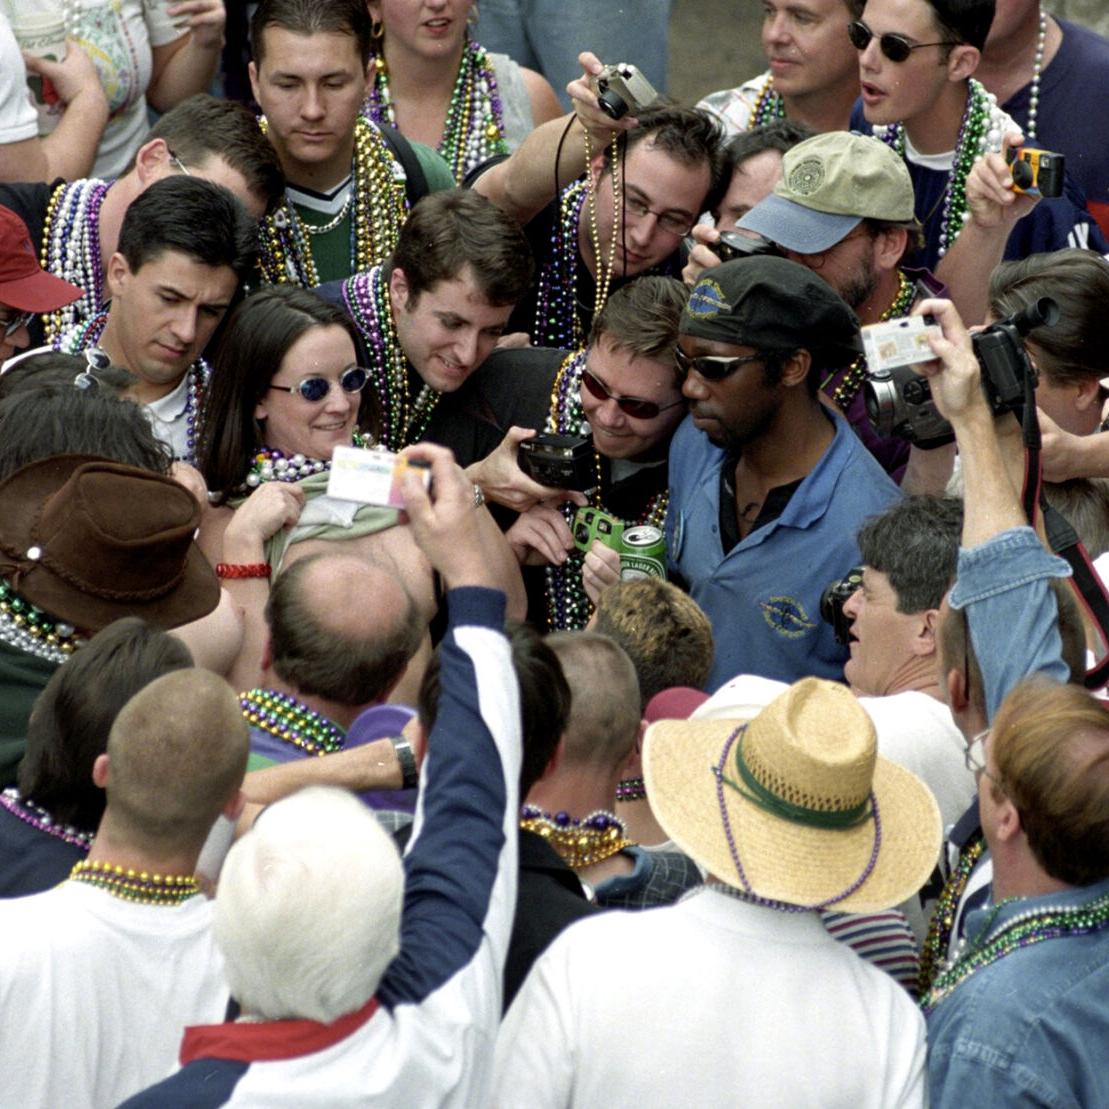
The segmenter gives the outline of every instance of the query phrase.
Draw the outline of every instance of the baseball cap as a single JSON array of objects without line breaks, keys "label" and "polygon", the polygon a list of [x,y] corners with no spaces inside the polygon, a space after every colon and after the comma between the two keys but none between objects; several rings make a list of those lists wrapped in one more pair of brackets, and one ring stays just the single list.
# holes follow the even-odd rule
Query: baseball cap
[{"label": "baseball cap", "polygon": [[26,225],[22,219],[9,208],[0,205],[0,303],[24,312],[49,312],[69,304],[82,295],[81,289],[44,271],[40,265]]},{"label": "baseball cap", "polygon": [[829,250],[866,218],[885,222],[910,223],[915,220],[913,185],[904,161],[887,144],[873,137],[840,131],[823,133],[800,143],[784,154],[782,176],[771,195],[767,196],[739,220],[739,227],[759,233],[785,249],[807,254]]},{"label": "baseball cap", "polygon": [[809,350],[814,356],[825,355],[831,360],[844,354],[851,358],[862,350],[857,316],[835,291],[820,276],[799,263],[775,256],[758,256],[732,260],[703,272],[694,286],[680,320],[679,333],[732,345],[749,346],[759,350]]}]

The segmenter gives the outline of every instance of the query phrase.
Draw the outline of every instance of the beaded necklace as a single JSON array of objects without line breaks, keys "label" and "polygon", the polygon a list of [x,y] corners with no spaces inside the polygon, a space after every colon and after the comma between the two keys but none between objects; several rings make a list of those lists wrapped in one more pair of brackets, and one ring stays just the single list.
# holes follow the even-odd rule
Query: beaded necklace
[{"label": "beaded necklace", "polygon": [[85,641],[70,624],[56,620],[18,594],[5,579],[0,578],[0,641],[22,652],[56,663],[62,663]]},{"label": "beaded necklace", "polygon": [[[940,258],[955,241],[965,221],[967,209],[966,180],[975,161],[986,152],[1000,150],[1005,113],[997,106],[996,97],[974,78],[969,78],[966,106],[961,121],[948,180],[944,195],[938,250]],[[906,142],[904,123],[899,122],[891,125],[875,125],[872,129],[874,135],[904,157]]]},{"label": "beaded necklace", "polygon": [[345,732],[323,715],[311,709],[293,696],[271,689],[256,688],[240,694],[240,706],[248,723],[300,749],[307,755],[322,755],[342,750],[345,739]]},{"label": "beaded necklace", "polygon": [[[344,219],[351,208],[353,213],[350,222],[350,273],[361,272],[385,260],[395,247],[400,227],[407,215],[407,201],[402,169],[395,162],[388,146],[377,128],[362,116],[354,125],[354,153],[349,197],[340,216]],[[303,221],[287,197],[283,205],[262,221],[259,245],[259,262],[264,279],[271,283],[291,283],[313,288],[320,283],[312,251],[311,236],[336,228],[341,219],[319,228]],[[258,122],[264,134],[268,131],[267,121],[262,117]]]},{"label": "beaded necklace", "polygon": [[[485,48],[470,39],[463,46],[457,77],[450,97],[442,136],[437,149],[449,166],[455,179],[461,182],[468,173],[490,157],[509,153],[509,148],[504,136],[503,107],[493,66]],[[389,80],[387,64],[383,54],[376,54],[372,86],[362,108],[362,113],[375,123],[396,127],[395,111]]]},{"label": "beaded necklace", "polygon": [[937,901],[921,951],[917,988],[920,995],[926,994],[932,984],[934,978],[945,961],[958,906],[975,865],[984,851],[985,843],[983,835],[980,831],[961,850],[958,860]]},{"label": "beaded necklace", "polygon": [[0,794],[0,806],[29,826],[39,831],[60,839],[69,844],[87,852],[94,837],[93,833],[82,831],[70,825],[64,825],[54,820],[47,810],[36,804],[29,798],[24,798],[16,787],[9,787]]},{"label": "beaded necklace", "polygon": [[1030,89],[1027,123],[1024,132],[1026,143],[1034,146],[1037,135],[1037,119],[1041,76],[1045,54],[1047,27],[1047,14],[1041,5],[1039,9],[1039,22],[1037,42],[1033,63],[1033,68]]},{"label": "beaded necklace", "polygon": [[562,191],[559,201],[558,214],[552,231],[549,254],[538,275],[536,308],[533,332],[535,345],[564,349],[579,348],[585,340],[577,305],[578,231],[582,208],[586,198],[587,181],[582,179],[572,183]]},{"label": "beaded necklace", "polygon": [[103,890],[112,896],[129,902],[174,908],[200,892],[196,878],[191,875],[171,875],[151,874],[107,862],[83,860],[75,863],[68,880],[90,885]]},{"label": "beaded necklace", "polygon": [[[546,594],[548,625],[551,630],[582,630],[592,614],[592,606],[581,583],[584,553],[574,549],[561,566],[549,566],[546,570]],[[586,361],[586,351],[580,350],[569,354],[561,364],[554,380],[546,428],[548,432],[572,435],[588,435],[590,430],[581,404],[581,377]],[[663,489],[651,497],[635,522],[663,528],[668,504],[669,490]],[[590,502],[594,507],[605,508],[603,496],[603,466],[600,454],[594,450],[594,466],[597,482],[590,495]],[[560,509],[571,526],[576,506],[568,502]]]},{"label": "beaded necklace", "polygon": [[989,935],[996,913],[1010,901],[1002,901],[995,908],[990,920],[980,934],[980,938],[970,945],[964,940],[955,956],[935,979],[930,990],[921,998],[920,1005],[925,1013],[930,1012],[944,998],[975,973],[1020,949],[1051,939],[1096,933],[1109,926],[1109,894],[1104,894],[1084,905],[1072,907],[1058,906],[1019,914],[1007,922],[993,935]]},{"label": "beaded necklace", "polygon": [[748,130],[753,130],[767,125],[775,120],[786,118],[784,99],[773,87],[773,74],[767,73],[759,90],[754,104],[751,109],[748,121]]},{"label": "beaded necklace", "polygon": [[[186,449],[180,460],[195,465],[196,434],[196,423],[201,410],[211,374],[211,368],[205,359],[200,358],[191,364],[186,372],[188,379],[184,415],[186,423]],[[51,345],[57,350],[69,354],[77,354],[97,344],[102,336],[108,317],[108,312],[102,311],[55,338]]]},{"label": "beaded necklace", "polygon": [[521,811],[520,828],[538,835],[547,841],[565,863],[575,870],[604,861],[634,843],[627,838],[625,824],[612,813],[605,810],[598,810],[581,819],[571,817],[568,812],[561,810],[553,815],[530,805],[524,805]]},{"label": "beaded necklace", "polygon": [[410,396],[408,363],[396,333],[388,284],[381,265],[366,273],[359,273],[343,283],[342,292],[344,306],[366,341],[372,365],[368,367],[382,409],[380,442],[390,451],[398,451],[420,439],[441,396],[437,391],[423,383],[414,401]]},{"label": "beaded necklace", "polygon": [[100,209],[111,182],[89,178],[61,185],[51,193],[44,220],[40,261],[43,269],[81,288],[82,294],[76,301],[42,316],[46,341],[53,345],[60,334],[82,320],[101,313],[105,307],[100,235]]},{"label": "beaded necklace", "polygon": [[617,802],[630,802],[644,800],[647,796],[643,777],[633,777],[620,780],[617,786],[616,796]]},{"label": "beaded necklace", "polygon": [[[273,481],[292,483],[317,473],[330,471],[332,461],[309,458],[299,453],[288,456],[278,448],[262,447],[253,456],[250,468],[242,484],[238,487],[237,492],[244,492]],[[365,449],[367,441],[356,429],[352,435],[352,446]]]},{"label": "beaded necklace", "polygon": [[[860,355],[846,370],[840,382],[830,395],[833,402],[842,411],[846,411],[854,399],[867,376],[867,364],[865,355]],[[893,301],[879,317],[879,323],[907,315],[915,296],[915,288],[903,271],[898,270],[898,291]],[[831,374],[820,387],[825,393],[836,375]]]}]

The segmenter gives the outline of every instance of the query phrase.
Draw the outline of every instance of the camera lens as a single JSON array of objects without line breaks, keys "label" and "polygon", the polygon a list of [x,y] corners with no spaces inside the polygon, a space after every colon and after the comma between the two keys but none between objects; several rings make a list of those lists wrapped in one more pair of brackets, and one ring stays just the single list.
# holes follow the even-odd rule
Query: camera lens
[{"label": "camera lens", "polygon": [[878,434],[885,438],[893,435],[896,424],[899,399],[896,386],[887,370],[873,371],[864,385],[864,400],[868,418]]},{"label": "camera lens", "polygon": [[628,105],[621,97],[607,88],[598,94],[599,106],[604,113],[614,120],[620,119],[628,113]]}]

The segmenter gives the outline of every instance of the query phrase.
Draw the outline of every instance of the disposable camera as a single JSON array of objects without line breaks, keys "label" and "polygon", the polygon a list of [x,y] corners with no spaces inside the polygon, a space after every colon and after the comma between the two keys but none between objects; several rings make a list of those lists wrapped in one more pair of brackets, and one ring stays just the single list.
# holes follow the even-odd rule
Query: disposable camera
[{"label": "disposable camera", "polygon": [[710,249],[724,262],[738,258],[761,256],[781,256],[782,252],[775,243],[760,235],[743,234],[735,231],[725,231],[720,233],[719,242]]},{"label": "disposable camera", "polygon": [[[1024,403],[1026,380],[1035,388],[1038,378],[1024,347],[1023,338],[1035,327],[1055,325],[1059,314],[1058,304],[1051,298],[1043,297],[1012,316],[971,335],[972,346],[981,370],[981,384],[994,416],[1019,409]],[[928,379],[914,373],[911,363],[891,364],[887,362],[876,369],[869,369],[864,394],[868,416],[877,433],[884,437],[898,436],[925,449],[953,441],[954,431],[936,408]],[[864,347],[868,329],[864,328]]]},{"label": "disposable camera", "polygon": [[522,471],[541,485],[584,492],[596,486],[593,445],[591,436],[579,436],[542,433],[521,442],[518,451],[518,462]]},{"label": "disposable camera", "polygon": [[416,473],[421,479],[425,490],[429,488],[431,475],[429,463],[379,450],[367,450],[354,447],[338,446],[333,451],[327,489],[327,496],[342,500],[400,509],[404,507],[404,483],[407,473]]},{"label": "disposable camera", "polygon": [[1065,165],[1064,155],[1036,148],[1020,147],[1008,149],[1006,156],[1012,177],[1014,191],[1048,198],[1061,196],[1063,192]]},{"label": "disposable camera", "polygon": [[621,520],[595,507],[585,506],[579,508],[575,515],[572,531],[576,548],[584,552],[591,550],[594,540],[600,540],[603,545],[618,552],[622,552],[622,538],[625,525]]},{"label": "disposable camera", "polygon": [[591,81],[602,111],[613,119],[619,119],[630,113],[635,115],[653,105],[659,99],[656,90],[634,65],[621,63],[606,66]]},{"label": "disposable camera", "polygon": [[833,628],[836,641],[843,645],[849,644],[850,638],[850,629],[854,619],[845,613],[844,606],[847,601],[862,585],[863,568],[859,566],[851,569],[842,579],[838,579],[827,586],[820,598],[820,613],[823,620]]}]

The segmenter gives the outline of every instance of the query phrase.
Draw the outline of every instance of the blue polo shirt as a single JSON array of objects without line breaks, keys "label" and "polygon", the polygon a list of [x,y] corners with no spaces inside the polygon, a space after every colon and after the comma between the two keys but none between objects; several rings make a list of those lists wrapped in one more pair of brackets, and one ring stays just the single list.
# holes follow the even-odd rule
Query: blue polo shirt
[{"label": "blue polo shirt", "polygon": [[671,569],[687,583],[690,594],[710,617],[715,639],[715,661],[706,689],[711,692],[739,673],[792,682],[811,675],[841,681],[848,650],[835,642],[833,629],[820,618],[819,601],[825,587],[860,561],[855,535],[864,521],[893,505],[902,495],[841,416],[828,412],[835,425],[834,441],[796,490],[781,515],[751,532],[725,555],[720,534],[720,471],[726,455],[686,418],[675,435],[670,450],[670,506],[666,523]]}]

